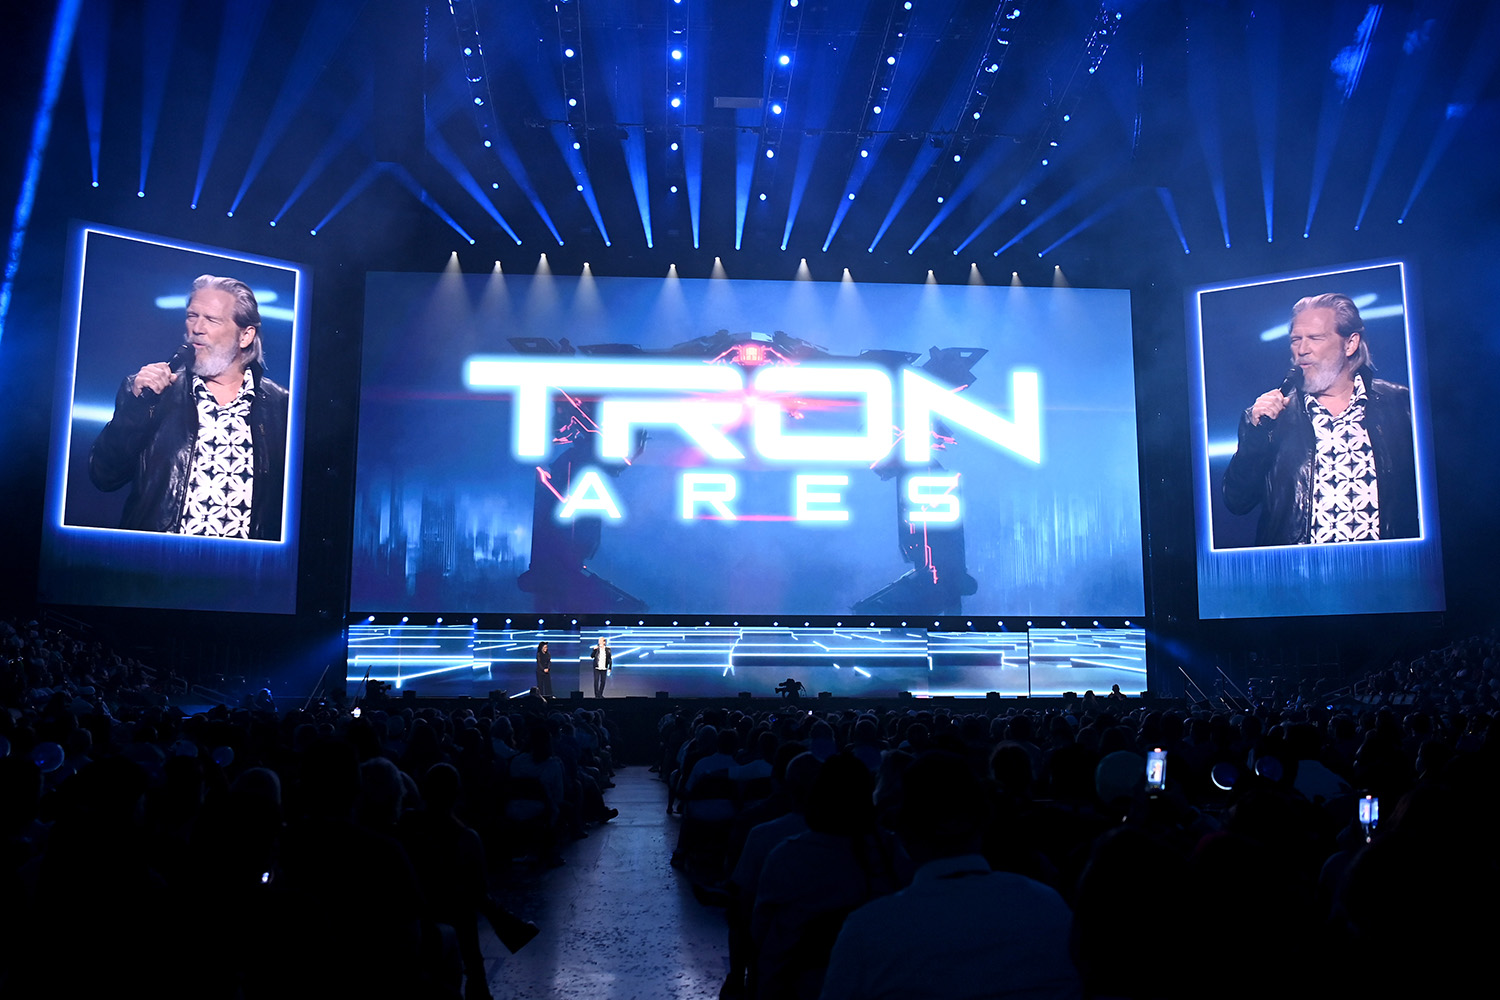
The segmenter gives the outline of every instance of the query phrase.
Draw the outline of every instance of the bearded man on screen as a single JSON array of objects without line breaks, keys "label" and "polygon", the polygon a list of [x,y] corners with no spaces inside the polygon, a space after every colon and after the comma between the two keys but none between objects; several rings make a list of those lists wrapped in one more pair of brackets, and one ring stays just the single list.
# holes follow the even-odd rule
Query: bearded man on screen
[{"label": "bearded man on screen", "polygon": [[1405,386],[1375,378],[1362,317],[1348,295],[1328,293],[1301,299],[1293,307],[1289,333],[1293,370],[1281,387],[1262,393],[1240,419],[1237,448],[1223,479],[1223,498],[1233,514],[1244,515],[1260,507],[1255,544],[1261,546],[1338,543],[1416,538],[1419,532],[1410,392]]},{"label": "bearded man on screen", "polygon": [[186,308],[184,345],[170,362],[149,363],[125,379],[117,395],[114,412],[91,448],[89,476],[96,488],[109,492],[130,484],[120,526],[124,529],[243,539],[276,540],[281,539],[288,411],[288,392],[264,376],[261,319],[255,295],[244,281],[204,274],[193,281]]}]

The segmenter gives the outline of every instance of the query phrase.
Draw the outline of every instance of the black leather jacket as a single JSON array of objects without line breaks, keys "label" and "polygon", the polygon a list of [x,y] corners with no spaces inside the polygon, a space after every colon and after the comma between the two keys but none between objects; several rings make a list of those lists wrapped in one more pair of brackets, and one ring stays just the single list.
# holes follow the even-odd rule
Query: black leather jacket
[{"label": "black leather jacket", "polygon": [[[1263,419],[1258,427],[1251,423],[1248,407],[1240,419],[1237,450],[1223,478],[1223,493],[1227,509],[1242,516],[1261,506],[1255,545],[1307,544],[1312,538],[1316,436],[1301,391],[1294,391],[1281,415],[1274,420]],[[1374,378],[1371,369],[1360,369],[1366,388],[1364,424],[1371,441],[1376,468],[1381,540],[1418,537],[1419,527],[1413,434],[1409,389],[1398,384]]]},{"label": "black leather jacket", "polygon": [[[92,446],[89,464],[90,481],[100,490],[113,491],[129,483],[132,489],[125,503],[120,528],[129,530],[177,532],[188,491],[199,420],[192,392],[193,378],[185,374],[157,398],[133,395],[128,377],[117,393],[114,413]],[[286,390],[263,376],[259,366],[252,366],[256,387],[249,414],[254,460],[250,532],[251,539],[279,540],[281,536],[287,433],[288,397]]]}]

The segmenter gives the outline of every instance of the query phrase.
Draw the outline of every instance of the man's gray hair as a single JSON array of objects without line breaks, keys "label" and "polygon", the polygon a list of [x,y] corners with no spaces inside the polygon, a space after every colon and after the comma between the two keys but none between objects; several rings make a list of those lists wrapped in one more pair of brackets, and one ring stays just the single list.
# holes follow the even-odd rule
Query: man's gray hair
[{"label": "man's gray hair", "polygon": [[261,319],[257,300],[251,288],[243,282],[233,278],[204,274],[194,279],[188,297],[204,289],[220,291],[230,295],[234,300],[233,320],[239,329],[252,327],[256,330],[252,344],[241,350],[241,358],[248,364],[263,365],[264,352],[261,334]]},{"label": "man's gray hair", "polygon": [[1374,368],[1364,331],[1364,325],[1357,306],[1349,296],[1339,293],[1325,293],[1320,295],[1304,297],[1294,304],[1291,314],[1293,323],[1302,311],[1313,308],[1331,309],[1334,314],[1337,333],[1346,340],[1355,333],[1363,335],[1351,360],[1355,371],[1365,368]]}]

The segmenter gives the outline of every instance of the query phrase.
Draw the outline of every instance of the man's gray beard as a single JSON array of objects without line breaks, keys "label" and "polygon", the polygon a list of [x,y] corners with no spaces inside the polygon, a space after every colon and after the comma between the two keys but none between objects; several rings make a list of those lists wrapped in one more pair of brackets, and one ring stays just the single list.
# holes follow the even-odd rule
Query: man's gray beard
[{"label": "man's gray beard", "polygon": [[1303,379],[1302,392],[1307,395],[1317,395],[1326,391],[1335,383],[1343,372],[1345,367],[1343,363],[1326,365],[1320,364],[1303,370]]},{"label": "man's gray beard", "polygon": [[214,378],[222,374],[236,362],[240,352],[234,345],[228,345],[222,350],[212,349],[202,357],[195,360],[192,370],[194,374],[202,378]]}]

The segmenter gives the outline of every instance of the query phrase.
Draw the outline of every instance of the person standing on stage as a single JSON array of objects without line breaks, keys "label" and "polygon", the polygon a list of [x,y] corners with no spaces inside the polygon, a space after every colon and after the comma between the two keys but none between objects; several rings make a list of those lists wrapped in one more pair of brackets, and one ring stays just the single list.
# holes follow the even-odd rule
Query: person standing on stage
[{"label": "person standing on stage", "polygon": [[592,651],[594,682],[594,694],[596,698],[603,698],[607,681],[612,668],[612,653],[609,647],[607,638],[601,637]]},{"label": "person standing on stage", "polygon": [[539,643],[536,653],[536,689],[541,696],[549,699],[553,697],[552,684],[550,672],[551,658],[548,643],[544,641]]}]

